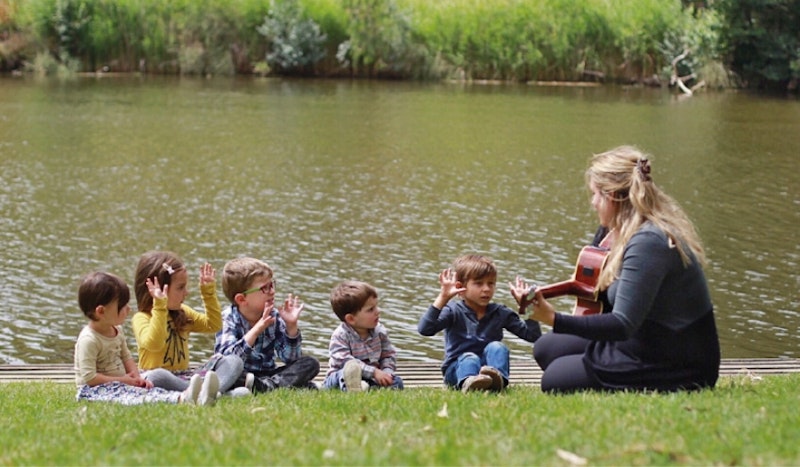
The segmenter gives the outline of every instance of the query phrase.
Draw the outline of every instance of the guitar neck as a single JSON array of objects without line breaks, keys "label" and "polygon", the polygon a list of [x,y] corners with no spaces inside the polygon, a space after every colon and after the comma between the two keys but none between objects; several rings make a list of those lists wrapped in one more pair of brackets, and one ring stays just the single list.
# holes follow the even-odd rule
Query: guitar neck
[{"label": "guitar neck", "polygon": [[595,288],[588,284],[571,279],[569,280],[543,286],[538,288],[546,299],[567,295],[573,295],[581,298],[594,299],[596,295]]}]

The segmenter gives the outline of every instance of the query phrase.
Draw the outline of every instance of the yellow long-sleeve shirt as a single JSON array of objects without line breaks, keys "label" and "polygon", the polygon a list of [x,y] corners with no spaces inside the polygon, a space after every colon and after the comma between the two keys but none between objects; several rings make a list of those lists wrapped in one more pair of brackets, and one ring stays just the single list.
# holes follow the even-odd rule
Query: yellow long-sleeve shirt
[{"label": "yellow long-sleeve shirt", "polygon": [[188,370],[189,366],[189,352],[188,337],[191,332],[210,333],[217,333],[222,327],[221,306],[216,293],[216,285],[213,283],[200,286],[205,313],[200,313],[185,304],[181,306],[183,310],[192,321],[181,333],[177,333],[173,328],[167,308],[167,298],[155,299],[151,313],[139,312],[135,313],[132,319],[132,325],[138,348],[138,365],[140,369],[147,370],[157,368],[162,368],[172,371]]}]

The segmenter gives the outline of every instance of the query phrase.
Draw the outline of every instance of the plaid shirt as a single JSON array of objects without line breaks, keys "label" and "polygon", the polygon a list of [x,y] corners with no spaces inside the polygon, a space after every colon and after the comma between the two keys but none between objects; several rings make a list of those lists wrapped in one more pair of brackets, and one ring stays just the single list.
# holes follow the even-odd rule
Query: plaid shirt
[{"label": "plaid shirt", "polygon": [[362,378],[372,379],[376,368],[394,374],[396,367],[396,351],[389,340],[387,330],[382,324],[378,324],[376,328],[369,331],[369,336],[363,340],[350,325],[343,322],[333,331],[329,345],[329,351],[330,355],[327,376],[338,370],[342,369],[347,361],[351,359],[359,360],[362,364]]},{"label": "plaid shirt", "polygon": [[245,342],[244,336],[252,327],[248,321],[241,315],[237,307],[233,305],[225,309],[222,313],[222,330],[216,334],[215,353],[226,355],[238,355],[244,362],[245,371],[260,375],[266,373],[270,374],[277,368],[274,358],[276,356],[285,363],[291,362],[301,357],[301,348],[302,336],[298,333],[298,337],[292,338],[286,337],[286,325],[275,308],[271,314],[276,318],[276,322],[259,335],[252,347]]}]

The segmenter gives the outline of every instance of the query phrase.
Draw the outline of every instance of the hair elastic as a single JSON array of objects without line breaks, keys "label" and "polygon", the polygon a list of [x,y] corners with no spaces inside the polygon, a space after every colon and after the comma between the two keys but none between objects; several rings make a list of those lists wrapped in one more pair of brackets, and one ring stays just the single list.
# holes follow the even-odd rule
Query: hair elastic
[{"label": "hair elastic", "polygon": [[648,158],[642,158],[637,161],[636,167],[638,171],[642,177],[645,181],[651,181],[652,179],[650,175],[651,167]]}]

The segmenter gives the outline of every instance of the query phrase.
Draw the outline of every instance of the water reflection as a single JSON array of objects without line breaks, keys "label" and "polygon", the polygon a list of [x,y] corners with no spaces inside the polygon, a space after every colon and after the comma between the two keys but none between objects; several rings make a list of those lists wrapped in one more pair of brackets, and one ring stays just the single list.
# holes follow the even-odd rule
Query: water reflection
[{"label": "water reflection", "polygon": [[[40,82],[6,79],[0,82],[0,222],[1,256],[0,363],[71,362],[74,339],[85,322],[74,299],[79,278],[93,269],[109,269],[131,282],[138,255],[155,247],[177,251],[188,264],[193,284],[202,261],[210,261],[219,271],[227,260],[244,254],[262,258],[274,266],[283,294],[298,293],[308,306],[302,318],[306,351],[325,359],[328,337],[337,324],[328,304],[328,292],[340,279],[368,280],[380,290],[384,320],[403,358],[440,359],[443,337],[424,338],[415,333],[417,319],[437,294],[437,273],[463,251],[483,251],[497,260],[502,284],[519,274],[538,283],[565,279],[571,273],[578,250],[589,240],[595,224],[581,175],[590,154],[624,143],[635,143],[654,154],[654,177],[694,218],[710,252],[709,273],[725,357],[798,356],[798,267],[800,248],[792,233],[800,220],[799,175],[795,172],[800,103],[732,94],[703,94],[681,102],[660,90],[607,88],[575,89],[317,81],[247,80],[190,80],[158,78]],[[191,359],[198,361],[209,355],[214,337],[194,336]],[[527,358],[530,346],[510,337],[514,358]],[[511,304],[506,288],[501,288],[496,300]],[[199,308],[199,295],[195,289],[186,302]],[[571,300],[560,299],[560,309],[571,310]]]}]

